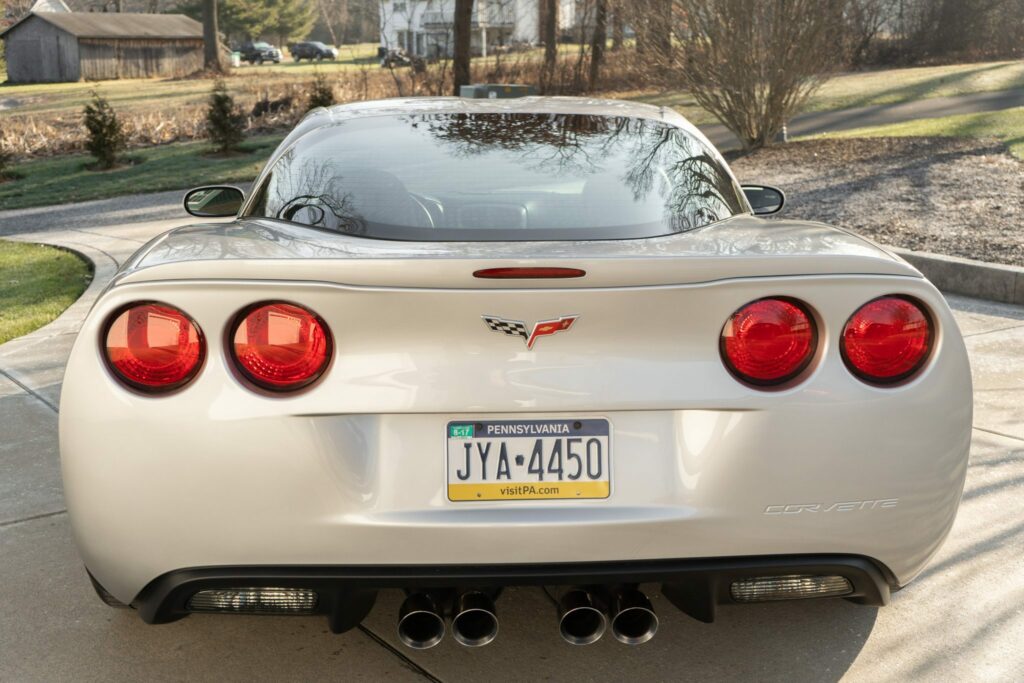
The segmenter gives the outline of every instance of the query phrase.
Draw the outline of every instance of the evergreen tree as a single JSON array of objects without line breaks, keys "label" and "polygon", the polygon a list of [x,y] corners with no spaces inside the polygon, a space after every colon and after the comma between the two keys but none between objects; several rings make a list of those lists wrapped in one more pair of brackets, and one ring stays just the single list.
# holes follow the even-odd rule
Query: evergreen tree
[{"label": "evergreen tree", "polygon": [[282,46],[292,39],[300,40],[306,37],[312,29],[317,19],[317,10],[313,0],[266,0],[271,11],[272,20],[267,28],[267,32],[277,36]]},{"label": "evergreen tree", "polygon": [[97,166],[102,169],[109,169],[115,167],[119,153],[125,148],[127,140],[122,124],[107,100],[99,95],[97,91],[93,90],[91,102],[87,103],[83,111],[84,117],[84,124],[88,132],[88,138],[86,142],[86,149],[97,159]]},{"label": "evergreen tree", "polygon": [[[268,8],[269,0],[218,0],[217,14],[219,31],[226,36],[231,43],[249,38],[257,38],[265,31],[274,18]],[[195,19],[202,21],[203,15],[203,0],[191,0],[178,6],[178,10]]]},{"label": "evergreen tree", "polygon": [[245,117],[238,109],[223,80],[217,80],[209,99],[206,128],[211,139],[219,152],[226,153],[237,148],[244,138],[244,131]]}]

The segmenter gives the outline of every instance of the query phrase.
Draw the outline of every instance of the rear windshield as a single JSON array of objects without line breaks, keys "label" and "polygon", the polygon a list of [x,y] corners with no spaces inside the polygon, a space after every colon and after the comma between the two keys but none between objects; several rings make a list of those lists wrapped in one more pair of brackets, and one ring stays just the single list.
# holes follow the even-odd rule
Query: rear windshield
[{"label": "rear windshield", "polygon": [[713,154],[685,130],[658,121],[612,116],[507,113],[433,114],[371,117],[328,125],[301,138],[277,160],[258,188],[245,216],[274,218],[366,237],[421,241],[624,239],[656,236],[691,230],[745,211],[738,187]]}]

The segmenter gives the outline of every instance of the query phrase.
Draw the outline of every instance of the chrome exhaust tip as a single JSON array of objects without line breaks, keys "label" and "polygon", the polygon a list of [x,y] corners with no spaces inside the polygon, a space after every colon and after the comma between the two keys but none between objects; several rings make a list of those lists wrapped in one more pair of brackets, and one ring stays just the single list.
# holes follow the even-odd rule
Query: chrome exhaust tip
[{"label": "chrome exhaust tip", "polygon": [[459,595],[455,602],[454,616],[452,620],[452,633],[455,640],[463,646],[472,647],[479,647],[489,644],[496,638],[498,631],[498,621],[493,600],[482,592],[471,591]]},{"label": "chrome exhaust tip", "polygon": [[646,642],[653,638],[657,631],[659,622],[649,598],[637,589],[623,589],[614,593],[612,597],[612,615],[611,628],[613,636],[620,642],[630,645],[638,645]]},{"label": "chrome exhaust tip", "polygon": [[565,593],[559,601],[559,627],[562,638],[567,642],[574,645],[585,645],[593,643],[601,638],[607,626],[607,620],[596,599],[590,592],[582,589],[572,589]]},{"label": "chrome exhaust tip", "polygon": [[401,605],[398,624],[398,637],[407,646],[414,649],[426,649],[436,646],[443,639],[445,631],[445,622],[441,611],[432,597],[424,593],[414,593],[409,595]]}]

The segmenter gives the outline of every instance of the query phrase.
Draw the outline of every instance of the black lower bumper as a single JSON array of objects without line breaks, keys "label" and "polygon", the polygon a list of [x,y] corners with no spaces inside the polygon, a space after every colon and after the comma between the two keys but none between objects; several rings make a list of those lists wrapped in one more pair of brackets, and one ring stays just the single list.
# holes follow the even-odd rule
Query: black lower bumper
[{"label": "black lower bumper", "polygon": [[165,623],[189,615],[188,600],[199,590],[262,587],[307,588],[319,594],[315,612],[327,615],[335,633],[354,627],[370,612],[378,589],[496,588],[521,585],[584,586],[661,583],[664,596],[688,615],[707,623],[714,620],[717,605],[735,602],[729,590],[733,582],[744,578],[798,574],[843,576],[851,583],[852,591],[843,597],[862,604],[885,605],[896,582],[887,568],[865,557],[844,555],[755,557],[550,564],[394,566],[284,566],[280,567],[246,566],[190,568],[166,573],[147,585],[132,604],[147,623]]}]

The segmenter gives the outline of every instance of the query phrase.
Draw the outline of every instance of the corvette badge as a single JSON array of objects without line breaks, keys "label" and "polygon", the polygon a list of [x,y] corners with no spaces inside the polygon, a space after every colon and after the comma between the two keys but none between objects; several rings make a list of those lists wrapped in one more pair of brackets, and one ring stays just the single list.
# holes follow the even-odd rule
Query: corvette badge
[{"label": "corvette badge", "polygon": [[527,326],[524,322],[504,319],[499,317],[484,315],[483,320],[492,331],[499,332],[511,336],[518,336],[523,338],[528,349],[531,349],[540,337],[552,335],[570,329],[579,317],[578,315],[563,316],[557,319],[541,321],[533,325],[532,330],[528,330]]}]

